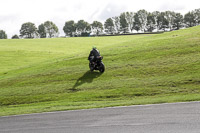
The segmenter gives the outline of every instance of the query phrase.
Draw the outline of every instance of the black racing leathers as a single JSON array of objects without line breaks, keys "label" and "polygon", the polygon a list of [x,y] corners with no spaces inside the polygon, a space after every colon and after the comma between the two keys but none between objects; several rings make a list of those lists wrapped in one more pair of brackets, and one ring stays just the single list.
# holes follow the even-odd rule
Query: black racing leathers
[{"label": "black racing leathers", "polygon": [[89,55],[88,60],[90,60],[90,62],[95,62],[98,56],[100,56],[100,52],[96,49],[92,49]]}]

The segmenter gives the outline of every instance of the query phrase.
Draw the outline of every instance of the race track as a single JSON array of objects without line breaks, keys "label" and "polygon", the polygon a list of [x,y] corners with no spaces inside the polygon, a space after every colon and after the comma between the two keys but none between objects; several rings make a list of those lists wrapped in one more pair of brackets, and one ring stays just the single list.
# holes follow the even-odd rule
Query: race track
[{"label": "race track", "polygon": [[47,113],[25,115],[13,116],[0,117],[0,133],[200,133],[200,102],[192,102],[188,103],[183,103],[161,104],[139,106],[119,107],[98,109],[94,109],[71,111],[67,111]]}]

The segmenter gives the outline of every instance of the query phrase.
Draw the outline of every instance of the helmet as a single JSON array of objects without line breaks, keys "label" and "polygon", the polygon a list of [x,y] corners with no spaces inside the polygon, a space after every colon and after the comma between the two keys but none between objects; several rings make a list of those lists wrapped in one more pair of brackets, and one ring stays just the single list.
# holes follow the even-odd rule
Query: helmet
[{"label": "helmet", "polygon": [[93,49],[96,49],[96,46],[93,46]]}]

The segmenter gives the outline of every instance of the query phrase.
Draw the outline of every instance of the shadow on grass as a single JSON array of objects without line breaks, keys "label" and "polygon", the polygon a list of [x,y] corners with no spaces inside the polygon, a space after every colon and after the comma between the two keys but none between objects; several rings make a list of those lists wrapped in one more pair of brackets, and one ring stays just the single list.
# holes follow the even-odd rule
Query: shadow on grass
[{"label": "shadow on grass", "polygon": [[76,88],[81,85],[85,83],[91,83],[94,81],[92,80],[100,76],[102,73],[98,72],[95,72],[87,71],[84,75],[79,78],[74,85],[73,88],[69,89],[72,91],[78,91]]}]

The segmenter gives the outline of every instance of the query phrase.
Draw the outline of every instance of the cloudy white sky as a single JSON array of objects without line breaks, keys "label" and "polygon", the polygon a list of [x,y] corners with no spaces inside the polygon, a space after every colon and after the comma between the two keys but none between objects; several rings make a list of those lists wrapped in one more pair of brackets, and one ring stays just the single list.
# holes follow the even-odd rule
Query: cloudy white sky
[{"label": "cloudy white sky", "polygon": [[18,34],[22,24],[26,22],[30,22],[34,23],[37,27],[42,23],[48,20],[52,21],[58,26],[61,37],[64,35],[63,28],[66,21],[73,20],[77,22],[78,20],[83,19],[91,23],[95,20],[103,22],[110,17],[119,16],[121,12],[130,11],[136,12],[141,9],[144,9],[150,12],[155,11],[164,11],[169,10],[182,13],[183,15],[189,11],[200,8],[200,0],[0,0],[0,30],[4,30],[7,34],[10,39],[14,34]]}]

